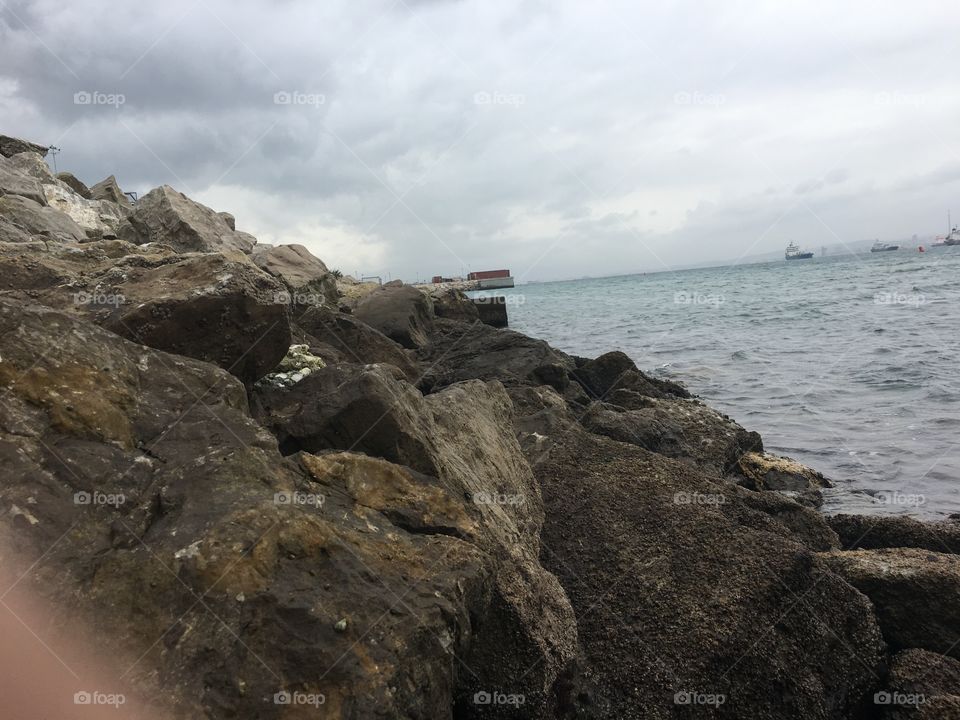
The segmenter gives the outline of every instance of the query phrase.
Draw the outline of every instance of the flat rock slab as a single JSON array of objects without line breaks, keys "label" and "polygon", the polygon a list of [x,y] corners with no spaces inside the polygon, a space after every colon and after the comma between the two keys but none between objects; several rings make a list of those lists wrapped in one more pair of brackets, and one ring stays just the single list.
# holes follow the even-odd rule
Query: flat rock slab
[{"label": "flat rock slab", "polygon": [[917,549],[897,548],[871,550],[835,551],[821,555],[832,569],[869,598],[874,605],[884,637],[893,649],[919,648],[960,658],[960,556]]}]

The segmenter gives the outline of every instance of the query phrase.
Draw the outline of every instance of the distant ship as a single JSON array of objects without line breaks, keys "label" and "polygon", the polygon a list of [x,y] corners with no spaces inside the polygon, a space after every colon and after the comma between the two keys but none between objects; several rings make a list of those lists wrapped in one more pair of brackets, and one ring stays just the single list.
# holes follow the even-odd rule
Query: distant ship
[{"label": "distant ship", "polygon": [[815,254],[811,251],[805,251],[800,249],[792,240],[788,245],[785,251],[785,260],[806,259],[812,258]]},{"label": "distant ship", "polygon": [[876,240],[870,250],[871,253],[884,252],[891,251],[895,251],[899,249],[899,245],[886,244],[878,240]]},{"label": "distant ship", "polygon": [[946,246],[953,246],[960,245],[960,230],[955,226],[950,232],[944,239],[942,244]]}]

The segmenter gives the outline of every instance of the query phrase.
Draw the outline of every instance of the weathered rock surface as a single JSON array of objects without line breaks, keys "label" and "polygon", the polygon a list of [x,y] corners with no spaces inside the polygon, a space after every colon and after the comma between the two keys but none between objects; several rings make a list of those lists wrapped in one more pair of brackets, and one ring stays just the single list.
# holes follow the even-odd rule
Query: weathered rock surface
[{"label": "weathered rock surface", "polygon": [[[849,716],[870,699],[878,682],[883,646],[869,603],[798,542],[787,528],[771,532],[778,523],[738,502],[739,487],[731,493],[685,465],[629,445],[582,432],[557,444],[535,469],[543,493],[546,516],[542,540],[544,565],[558,576],[574,606],[583,653],[583,695],[592,716],[607,718],[681,718],[696,710],[719,718],[828,718]],[[724,696],[720,706],[703,706],[709,696]]]},{"label": "weathered rock surface", "polygon": [[674,396],[646,397],[647,408],[632,410],[625,410],[598,402],[591,404],[580,420],[590,431],[695,465],[719,475],[724,475],[736,468],[745,454],[762,449],[762,442],[758,434],[749,432],[725,416],[694,399],[681,399]]},{"label": "weathered rock surface", "polygon": [[85,199],[90,200],[94,199],[92,194],[90,188],[70,172],[57,172],[56,178],[68,186],[71,190]]},{"label": "weathered rock surface", "polygon": [[904,547],[925,549],[937,552],[960,554],[960,524],[954,521],[926,522],[907,516],[868,516],[841,514],[826,518],[830,525],[837,532],[843,549],[870,549]]},{"label": "weathered rock surface", "polygon": [[629,357],[621,351],[613,351],[600,356],[595,359],[579,362],[573,374],[576,380],[596,399],[603,400],[610,394],[619,390],[632,392],[644,397],[661,398],[671,396],[686,398],[690,396],[687,390],[676,383],[651,377],[640,371]]},{"label": "weathered rock surface", "polygon": [[476,305],[462,291],[456,288],[447,288],[435,291],[429,293],[432,300],[434,313],[439,318],[471,323],[479,320],[479,314]]},{"label": "weathered rock surface", "polygon": [[5,157],[0,157],[0,197],[9,196],[21,196],[41,205],[46,205],[46,198],[39,180],[23,173],[20,168]]},{"label": "weathered rock surface", "polygon": [[900,548],[872,550],[835,551],[822,556],[832,569],[869,598],[875,608],[884,637],[893,649],[919,648],[960,658],[960,559],[956,555],[930,552],[925,550]]},{"label": "weathered rock surface", "polygon": [[[170,186],[164,185],[149,192],[139,200],[128,220],[133,232],[131,237],[123,238],[139,244],[153,242],[166,244],[179,252],[202,252],[235,251],[250,253],[256,242],[250,235],[233,230],[221,216],[211,209],[190,199]],[[93,190],[94,197],[100,197],[100,191],[96,185]]]},{"label": "weathered rock surface", "polygon": [[361,321],[378,330],[391,339],[408,349],[423,348],[428,342],[428,337],[433,328],[434,312],[430,297],[416,288],[409,286],[385,286],[360,299],[355,310],[355,316]]},{"label": "weathered rock surface", "polygon": [[912,649],[896,653],[892,658],[886,689],[875,696],[875,703],[879,709],[887,711],[884,717],[895,720],[934,718],[946,719],[960,717],[960,662],[952,658],[922,650]]},{"label": "weathered rock surface", "polygon": [[37,153],[42,157],[46,156],[49,149],[45,146],[4,135],[0,135],[0,156],[9,157],[20,153],[27,152]]},{"label": "weathered rock surface", "polygon": [[94,185],[89,189],[93,200],[102,200],[114,203],[124,211],[132,211],[133,204],[128,196],[121,190],[114,175],[110,176]]},{"label": "weathered rock surface", "polygon": [[467,324],[461,322],[437,319],[429,344],[418,352],[418,359],[428,370],[423,382],[425,388],[439,388],[468,379],[499,380],[506,385],[525,384],[547,384],[537,373],[549,371],[566,379],[566,372],[574,368],[573,358],[551,348],[546,342],[534,339],[510,330],[499,330],[479,323]]},{"label": "weathered rock surface", "polygon": [[0,198],[0,213],[9,222],[31,235],[40,236],[48,240],[63,242],[80,242],[87,239],[87,233],[69,215],[55,208],[37,202],[25,196],[5,195]]},{"label": "weathered rock surface", "polygon": [[[90,622],[103,646],[130,659],[129,679],[143,696],[170,699],[175,717],[290,718],[304,712],[345,719],[380,717],[448,718],[484,716],[473,693],[519,687],[527,702],[509,717],[555,718],[557,673],[571,658],[576,641],[572,615],[555,580],[535,564],[538,505],[533,495],[517,506],[483,506],[448,491],[454,477],[473,477],[485,489],[509,478],[535,493],[529,470],[518,454],[477,460],[469,445],[448,453],[441,480],[384,461],[348,453],[282,460],[272,437],[246,416],[246,396],[241,383],[212,365],[147,349],[62,313],[0,299],[0,383],[6,390],[0,410],[0,454],[6,466],[0,496],[4,563],[27,572],[22,582],[65,608],[62,623]],[[317,705],[276,705],[276,693],[298,693]],[[487,410],[509,415],[503,391],[489,393]]]},{"label": "weathered rock surface", "polygon": [[335,279],[322,261],[314,256],[302,245],[291,244],[276,246],[255,246],[256,251],[252,256],[254,263],[264,271],[280,280],[286,288],[286,299],[295,311],[300,308],[326,304],[335,305],[339,297]]},{"label": "weathered rock surface", "polygon": [[420,378],[422,373],[412,356],[411,352],[373,328],[347,314],[324,307],[310,306],[295,318],[297,327],[308,333],[317,340],[328,345],[341,354],[345,362],[363,364],[386,363],[399,368],[407,380],[416,383]]}]

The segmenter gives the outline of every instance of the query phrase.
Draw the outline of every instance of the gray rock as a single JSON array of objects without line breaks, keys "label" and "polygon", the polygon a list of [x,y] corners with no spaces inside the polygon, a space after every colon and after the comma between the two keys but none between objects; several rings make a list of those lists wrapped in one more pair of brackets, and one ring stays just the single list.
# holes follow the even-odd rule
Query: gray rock
[{"label": "gray rock", "polygon": [[904,547],[924,549],[929,551],[960,554],[960,523],[953,521],[927,522],[904,516],[858,515],[841,514],[827,518],[831,527],[839,534],[842,549],[870,549]]},{"label": "gray rock", "polygon": [[335,279],[322,261],[311,254],[303,245],[293,245],[267,246],[259,248],[251,256],[255,264],[263,270],[279,279],[287,289],[287,300],[294,312],[312,306],[327,304],[335,305],[339,297]]},{"label": "gray rock", "polygon": [[72,174],[68,172],[58,172],[55,177],[65,184],[72,190],[83,198],[89,200],[94,200],[90,188]]},{"label": "gray rock", "polygon": [[74,241],[79,242],[87,239],[87,234],[69,215],[57,209],[36,202],[24,196],[12,195],[0,196],[0,214],[27,233],[58,241]]},{"label": "gray rock", "polygon": [[428,337],[433,328],[434,314],[431,299],[427,294],[411,286],[384,286],[364,297],[356,306],[355,315],[358,319],[374,328],[401,345],[410,349],[423,348],[428,342]]},{"label": "gray rock", "polygon": [[[166,244],[178,252],[235,252],[250,253],[255,243],[248,234],[233,231],[215,211],[190,199],[169,186],[164,185],[151,191],[139,200],[128,220],[136,235],[137,244],[152,242]],[[95,187],[93,195],[98,196]]]},{"label": "gray rock", "polygon": [[117,183],[115,176],[112,175],[94,185],[90,190],[92,199],[99,200],[104,200],[115,204],[125,211],[132,210],[133,205],[127,194],[126,196]]},{"label": "gray rock", "polygon": [[26,198],[42,205],[47,203],[41,184],[38,180],[22,172],[20,168],[13,164],[6,157],[0,157],[0,197],[7,196],[18,196]]},{"label": "gray rock", "polygon": [[0,135],[0,156],[9,157],[20,153],[27,152],[37,153],[42,157],[46,156],[48,152],[48,147],[16,138]]}]

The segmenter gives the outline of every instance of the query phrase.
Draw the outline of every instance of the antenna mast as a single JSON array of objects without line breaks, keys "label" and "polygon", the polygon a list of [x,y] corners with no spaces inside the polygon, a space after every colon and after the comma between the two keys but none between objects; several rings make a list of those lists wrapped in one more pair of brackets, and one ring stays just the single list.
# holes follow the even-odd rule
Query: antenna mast
[{"label": "antenna mast", "polygon": [[58,172],[57,167],[56,156],[61,150],[57,147],[52,145],[47,148],[51,154],[53,159],[54,169],[55,174]]}]

